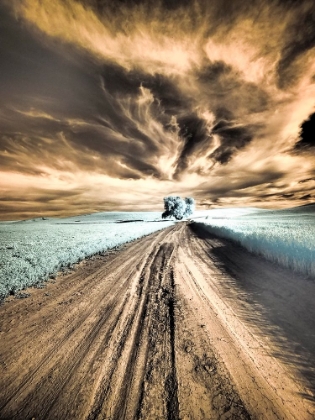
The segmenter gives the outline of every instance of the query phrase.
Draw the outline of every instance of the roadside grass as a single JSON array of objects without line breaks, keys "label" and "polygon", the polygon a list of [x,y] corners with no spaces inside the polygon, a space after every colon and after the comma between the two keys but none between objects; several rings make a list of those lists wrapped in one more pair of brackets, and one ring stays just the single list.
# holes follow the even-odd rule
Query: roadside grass
[{"label": "roadside grass", "polygon": [[161,213],[145,212],[108,212],[62,219],[34,219],[29,221],[4,223],[0,223],[0,301],[10,294],[14,294],[30,286],[40,286],[44,281],[54,277],[57,272],[62,269],[70,269],[72,265],[92,255],[114,248],[131,241],[165,228],[175,223],[171,221],[160,221]]},{"label": "roadside grass", "polygon": [[283,266],[311,277],[315,277],[315,214],[305,212],[302,209],[294,211],[265,211],[247,214],[241,216],[230,214],[230,217],[219,218],[218,215],[212,219],[210,210],[206,218],[196,220],[196,222],[209,232],[219,237],[229,239],[243,246],[249,251],[264,257]]}]

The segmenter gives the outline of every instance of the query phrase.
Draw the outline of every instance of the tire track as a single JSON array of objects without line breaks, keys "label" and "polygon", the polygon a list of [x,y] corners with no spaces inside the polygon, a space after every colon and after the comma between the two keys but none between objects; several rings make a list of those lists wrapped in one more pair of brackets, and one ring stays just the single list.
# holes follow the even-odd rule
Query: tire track
[{"label": "tire track", "polygon": [[167,420],[174,420],[179,419],[178,387],[176,368],[175,345],[175,290],[174,273],[171,269],[170,276],[170,295],[168,299],[169,316],[170,336],[170,341],[169,345],[170,349],[171,361],[170,373],[169,374],[166,381],[167,403]]},{"label": "tire track", "polygon": [[155,269],[152,273],[152,280],[151,297],[148,303],[148,312],[150,315],[150,322],[148,330],[149,334],[149,344],[147,359],[146,369],[143,375],[143,379],[141,391],[141,396],[135,417],[129,418],[148,418],[148,413],[153,418],[178,419],[177,375],[176,374],[174,340],[175,336],[174,289],[172,282],[172,261],[174,257],[175,245],[169,242],[160,246],[159,255]]},{"label": "tire track", "polygon": [[[114,340],[119,344],[111,364],[110,372],[108,376],[103,378],[96,395],[94,404],[87,419],[92,420],[100,418],[106,418],[106,414],[103,410],[109,410],[113,419],[117,418],[115,412],[112,414],[114,402],[110,403],[110,394],[112,390],[112,382],[121,358],[125,349],[127,340],[131,337],[132,328],[135,324],[136,317],[140,319],[139,320],[134,328],[134,333],[131,338],[135,342],[139,341],[139,332],[143,325],[144,314],[146,310],[147,296],[144,292],[148,286],[148,279],[146,279],[146,272],[147,268],[154,259],[156,250],[153,250],[146,262],[145,266],[140,274],[136,292],[136,300],[128,311],[129,317],[122,334],[121,337],[118,337]],[[119,398],[122,405],[117,404],[116,413],[121,410],[124,411],[126,398],[125,397],[128,392],[128,385],[125,384],[130,375],[130,370],[131,366],[129,361],[129,368],[121,381],[125,385],[123,390],[124,398]],[[129,360],[133,357],[137,350],[137,347],[134,343],[128,356]],[[111,399],[115,399],[117,392],[117,384]],[[107,401],[107,407],[104,407],[104,401]]]},{"label": "tire track", "polygon": [[[158,247],[153,259],[146,265],[140,277],[142,281],[137,291],[140,302],[135,305],[137,309],[133,314],[123,340],[119,340],[121,345],[110,377],[106,380],[107,386],[101,386],[99,394],[88,418],[90,420],[107,418],[116,419],[134,418],[141,415],[143,408],[143,402],[144,390],[147,385],[147,380],[150,376],[150,366],[152,366],[152,353],[154,353],[157,341],[163,339],[162,335],[168,334],[169,328],[164,330],[158,339],[152,340],[153,332],[155,328],[154,320],[160,317],[159,310],[157,311],[155,298],[159,293],[164,282],[167,266],[174,248],[170,245]],[[169,384],[168,378],[172,376],[170,372],[164,383]],[[114,382],[116,384],[114,389],[109,385]],[[171,400],[166,396],[165,401]]]}]

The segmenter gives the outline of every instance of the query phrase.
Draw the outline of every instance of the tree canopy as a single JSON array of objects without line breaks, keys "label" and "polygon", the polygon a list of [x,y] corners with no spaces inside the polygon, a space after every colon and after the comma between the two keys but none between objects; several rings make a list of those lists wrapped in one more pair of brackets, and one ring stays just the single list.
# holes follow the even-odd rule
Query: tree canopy
[{"label": "tree canopy", "polygon": [[193,214],[195,205],[195,201],[192,197],[187,197],[183,199],[178,196],[168,196],[164,198],[164,208],[165,210],[162,215],[162,219],[173,217],[177,220],[180,220]]}]

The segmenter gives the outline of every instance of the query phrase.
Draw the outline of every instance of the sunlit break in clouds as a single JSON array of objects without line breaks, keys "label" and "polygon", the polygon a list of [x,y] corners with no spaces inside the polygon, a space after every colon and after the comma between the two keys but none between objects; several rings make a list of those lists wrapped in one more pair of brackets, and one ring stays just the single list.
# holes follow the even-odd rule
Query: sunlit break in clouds
[{"label": "sunlit break in clouds", "polygon": [[1,130],[0,151],[0,219],[7,219],[74,214],[110,210],[162,210],[162,197],[172,194],[195,197],[198,209],[225,206],[289,207],[314,202],[315,192],[315,4],[313,0],[262,0],[154,1],[146,0],[3,0],[0,7],[0,82],[1,92],[0,115]]}]

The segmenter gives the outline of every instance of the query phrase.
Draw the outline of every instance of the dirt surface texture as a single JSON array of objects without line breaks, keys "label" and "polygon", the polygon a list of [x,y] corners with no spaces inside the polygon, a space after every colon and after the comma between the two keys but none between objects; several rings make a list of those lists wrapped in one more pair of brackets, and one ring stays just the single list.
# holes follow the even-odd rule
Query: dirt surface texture
[{"label": "dirt surface texture", "polygon": [[270,263],[227,241],[212,237],[195,224],[182,222],[124,246],[119,250],[92,257],[79,264],[71,272],[60,274],[42,289],[27,289],[21,299],[11,296],[0,307],[0,419],[76,419],[97,420],[148,419],[186,420],[217,419],[314,419],[315,361],[315,282]]}]

